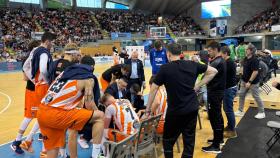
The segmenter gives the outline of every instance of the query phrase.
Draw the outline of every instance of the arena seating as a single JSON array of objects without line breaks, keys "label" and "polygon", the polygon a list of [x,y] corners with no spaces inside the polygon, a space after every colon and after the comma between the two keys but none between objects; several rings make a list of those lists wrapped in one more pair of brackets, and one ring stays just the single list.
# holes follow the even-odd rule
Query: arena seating
[{"label": "arena seating", "polygon": [[167,19],[167,21],[172,31],[173,31],[176,36],[183,37],[193,35],[203,35],[205,34],[202,30],[199,25],[196,24],[192,18],[188,17],[178,16],[180,17],[178,17],[174,19]]},{"label": "arena seating", "polygon": [[279,7],[275,7],[277,8],[271,8],[265,11],[258,14],[248,21],[243,25],[238,27],[235,31],[236,34],[253,33],[259,33],[263,31],[270,31],[272,25],[279,23],[280,9]]}]

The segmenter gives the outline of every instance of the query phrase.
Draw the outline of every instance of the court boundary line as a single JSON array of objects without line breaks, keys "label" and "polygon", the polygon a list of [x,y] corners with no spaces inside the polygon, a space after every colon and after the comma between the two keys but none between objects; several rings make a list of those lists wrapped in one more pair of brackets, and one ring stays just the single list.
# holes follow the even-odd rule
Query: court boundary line
[{"label": "court boundary line", "polygon": [[[7,145],[13,142],[15,140],[12,140],[5,143],[1,144],[0,143],[0,148],[3,146]],[[25,137],[22,137],[22,140],[26,138],[27,138],[27,136],[23,136]],[[37,133],[36,132],[36,134],[37,134]]]},{"label": "court boundary line", "polygon": [[4,94],[1,90],[0,93],[1,94],[7,97],[8,99],[8,103],[4,108],[4,109],[0,111],[0,114],[4,113],[10,106],[12,101],[11,97],[5,93]]}]

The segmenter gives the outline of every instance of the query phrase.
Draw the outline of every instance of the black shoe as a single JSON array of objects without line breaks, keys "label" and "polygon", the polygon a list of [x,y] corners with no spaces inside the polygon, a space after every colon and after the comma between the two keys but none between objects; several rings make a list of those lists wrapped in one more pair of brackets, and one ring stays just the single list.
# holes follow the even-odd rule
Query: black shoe
[{"label": "black shoe", "polygon": [[12,146],[10,146],[13,151],[18,154],[23,154],[24,152],[20,146],[21,142],[22,141],[16,141],[16,140],[10,145]]},{"label": "black shoe", "polygon": [[212,153],[218,154],[222,152],[221,151],[219,147],[216,147],[212,145],[211,145],[207,147],[202,147],[202,150],[203,152]]},{"label": "black shoe", "polygon": [[40,132],[39,134],[38,141],[43,141],[43,136]]},{"label": "black shoe", "polygon": [[[213,139],[211,139],[207,140],[208,145],[209,144],[212,144],[213,143]],[[220,143],[221,146],[225,145],[224,141],[222,140]]]}]

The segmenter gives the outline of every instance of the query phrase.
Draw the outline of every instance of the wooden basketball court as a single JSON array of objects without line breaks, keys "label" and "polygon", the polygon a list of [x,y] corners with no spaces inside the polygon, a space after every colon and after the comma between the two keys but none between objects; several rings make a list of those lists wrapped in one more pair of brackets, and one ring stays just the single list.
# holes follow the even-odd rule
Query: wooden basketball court
[{"label": "wooden basketball court", "polygon": [[[19,126],[23,118],[24,105],[24,101],[25,83],[22,78],[22,72],[12,72],[8,73],[1,73],[0,76],[0,139],[0,145],[12,141],[16,137]],[[207,140],[212,138],[212,132],[209,121],[207,118],[206,112],[200,111],[203,129],[197,128],[196,138],[195,153],[194,157],[199,158],[213,158],[217,156],[214,154],[207,154],[202,152],[201,149],[204,146],[209,146],[206,142]],[[280,109],[280,92],[273,88],[272,87],[272,92],[268,95],[261,93],[261,97],[265,103],[266,108]],[[105,70],[110,67],[110,64],[97,64],[95,70],[95,74],[98,76]],[[256,106],[252,103],[252,97],[249,95],[247,96],[245,109],[247,110],[249,106]],[[147,67],[145,68],[146,80],[147,82],[151,75],[151,69]],[[182,154],[177,153],[177,149],[175,145],[174,149],[175,157],[179,158]],[[163,158],[161,145],[159,145],[158,150],[159,156]],[[25,135],[28,134],[33,125],[30,125],[28,129],[25,133]],[[182,153],[183,147],[182,142],[180,139],[180,148]],[[148,94],[150,88],[147,88],[144,94]],[[239,103],[235,102],[235,109],[237,109]],[[237,124],[240,120],[240,118],[237,118]],[[280,77],[277,77],[278,81],[280,81]],[[226,117],[224,117],[225,123],[226,125]],[[10,152],[14,152],[11,149]],[[269,83],[270,87],[272,85]],[[0,148],[1,151],[1,145]]]}]

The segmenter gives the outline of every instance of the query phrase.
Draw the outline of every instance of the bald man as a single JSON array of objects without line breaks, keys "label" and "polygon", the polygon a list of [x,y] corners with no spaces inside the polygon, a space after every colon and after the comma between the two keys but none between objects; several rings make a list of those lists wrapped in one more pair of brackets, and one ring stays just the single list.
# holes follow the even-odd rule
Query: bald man
[{"label": "bald man", "polygon": [[137,84],[141,87],[143,86],[145,90],[146,87],[145,82],[145,78],[143,62],[142,61],[138,59],[138,55],[139,55],[137,51],[136,51],[131,54],[131,58],[127,60],[126,64],[130,65],[131,66],[131,70],[129,76],[128,74],[129,80],[128,86],[127,88],[129,89],[131,85],[136,84]]}]

